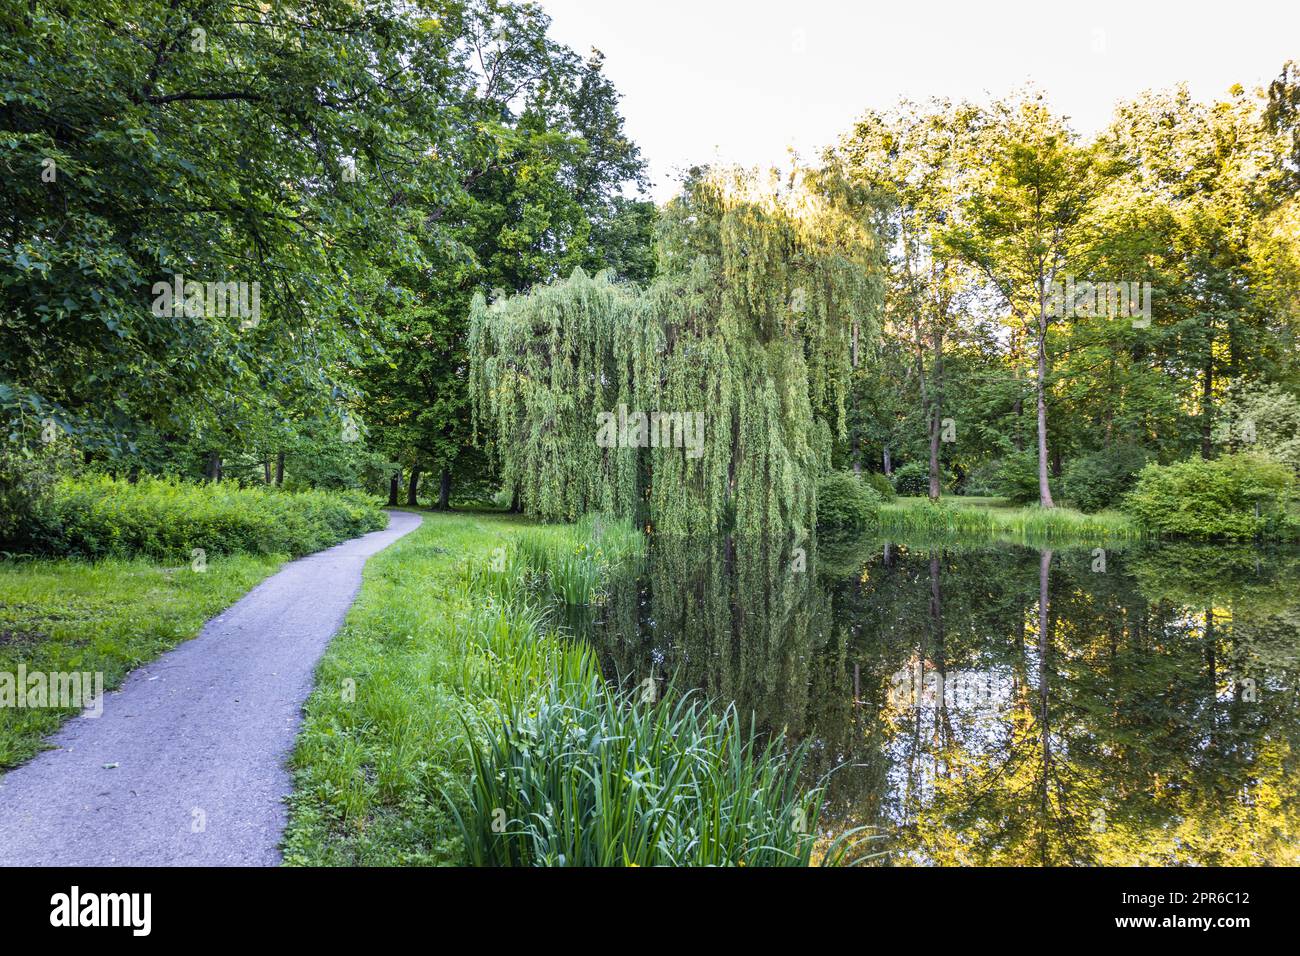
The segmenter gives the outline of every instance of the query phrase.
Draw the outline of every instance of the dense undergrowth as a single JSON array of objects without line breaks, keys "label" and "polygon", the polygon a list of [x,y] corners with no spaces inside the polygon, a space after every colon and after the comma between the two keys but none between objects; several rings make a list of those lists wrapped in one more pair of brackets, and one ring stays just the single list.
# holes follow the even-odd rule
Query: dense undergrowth
[{"label": "dense undergrowth", "polygon": [[534,526],[503,517],[440,515],[370,562],[361,597],[322,663],[294,760],[297,784],[286,842],[286,861],[292,864],[370,864],[647,865],[660,864],[807,865],[816,851],[822,861],[842,862],[846,846],[816,847],[819,793],[799,786],[802,752],[776,739],[760,744],[740,714],[691,697],[652,697],[606,684],[592,651],[557,624],[565,602],[599,603],[616,577],[641,556],[642,536],[627,525],[585,521],[576,526]]},{"label": "dense undergrowth", "polygon": [[200,483],[144,478],[135,483],[100,476],[58,479],[31,507],[31,512],[2,545],[8,551],[44,556],[106,557],[147,556],[165,560],[192,559],[197,548],[205,556],[233,553],[295,555],[307,554],[368,531],[384,528],[387,518],[372,498],[357,492],[310,490],[290,492],[272,488],[242,487],[232,482]]}]

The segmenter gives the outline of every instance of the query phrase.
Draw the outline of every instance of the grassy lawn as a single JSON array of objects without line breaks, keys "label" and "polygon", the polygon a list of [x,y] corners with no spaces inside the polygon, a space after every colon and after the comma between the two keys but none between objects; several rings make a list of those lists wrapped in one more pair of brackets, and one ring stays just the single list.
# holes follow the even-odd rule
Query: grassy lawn
[{"label": "grassy lawn", "polygon": [[[240,556],[211,557],[203,573],[192,571],[190,565],[167,565],[147,559],[112,559],[92,562],[73,560],[0,561],[0,671],[15,674],[22,664],[28,672],[102,672],[105,690],[116,688],[131,670],[197,634],[207,620],[233,603],[285,560],[278,556]],[[10,768],[28,759],[42,749],[42,738],[78,711],[68,708],[0,707],[0,768]]]},{"label": "grassy lawn", "polygon": [[971,534],[1032,543],[1100,543],[1141,537],[1141,532],[1132,520],[1117,511],[1105,511],[1090,515],[1065,506],[1045,511],[1036,505],[1016,506],[1000,498],[944,496],[937,508],[924,497],[902,497],[881,506],[880,529],[885,534],[958,535]]}]

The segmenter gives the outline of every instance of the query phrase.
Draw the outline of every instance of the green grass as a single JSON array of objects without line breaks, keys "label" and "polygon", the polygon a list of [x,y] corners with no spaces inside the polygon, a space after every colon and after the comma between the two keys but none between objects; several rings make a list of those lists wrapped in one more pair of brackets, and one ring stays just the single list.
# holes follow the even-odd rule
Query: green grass
[{"label": "green grass", "polygon": [[640,555],[641,537],[626,526],[544,526],[509,516],[426,514],[425,525],[370,561],[358,601],[322,661],[294,756],[295,786],[284,850],[289,865],[425,865],[479,863],[807,863],[813,852],[817,794],[797,791],[798,755],[755,746],[734,713],[716,714],[697,703],[666,700],[652,705],[606,688],[591,650],[557,626],[563,604],[599,602],[616,569]]},{"label": "green grass", "polygon": [[878,532],[907,540],[913,538],[976,537],[1032,544],[1097,544],[1142,538],[1140,527],[1125,515],[1111,511],[1088,514],[1063,506],[1048,510],[1033,506],[1016,507],[1000,499],[979,497],[945,497],[937,507],[923,497],[908,497],[881,504]]},{"label": "green grass", "polygon": [[[460,860],[461,847],[438,793],[468,774],[469,754],[462,737],[461,702],[474,676],[465,652],[466,626],[474,614],[490,614],[484,596],[472,596],[464,582],[469,569],[488,566],[495,548],[507,549],[523,523],[511,517],[424,513],[424,525],[368,561],[360,595],[318,667],[316,689],[307,702],[305,720],[294,755],[295,787],[284,847],[286,863],[301,865],[367,865],[448,864]],[[500,627],[516,626],[514,621],[501,619]]]},{"label": "green grass", "polygon": [[[0,671],[15,674],[21,664],[29,672],[102,672],[106,689],[116,688],[129,671],[197,634],[207,620],[227,607],[283,563],[281,555],[217,557],[209,560],[203,573],[193,571],[190,564],[169,566],[145,559],[0,561]],[[27,760],[42,748],[42,738],[78,711],[71,709],[2,707],[0,711],[0,768],[9,768]]]}]

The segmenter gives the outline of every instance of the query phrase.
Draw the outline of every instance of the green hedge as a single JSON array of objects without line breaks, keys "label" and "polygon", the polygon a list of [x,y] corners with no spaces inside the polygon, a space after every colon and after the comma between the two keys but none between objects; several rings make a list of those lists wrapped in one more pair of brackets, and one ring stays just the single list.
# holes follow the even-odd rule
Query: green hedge
[{"label": "green hedge", "polygon": [[17,530],[8,548],[42,555],[96,557],[144,555],[168,560],[189,559],[196,548],[208,555],[235,553],[300,555],[310,553],[368,531],[384,528],[387,518],[372,498],[357,492],[309,491],[290,492],[271,488],[246,488],[230,482],[200,484],[145,478],[134,484],[105,477],[58,480]]},{"label": "green hedge", "polygon": [[1123,508],[1146,528],[1167,535],[1192,538],[1292,537],[1296,531],[1294,520],[1289,520],[1286,512],[1296,484],[1292,471],[1285,465],[1265,457],[1243,454],[1211,460],[1191,459],[1166,466],[1150,463],[1139,474],[1135,489],[1125,498]]}]

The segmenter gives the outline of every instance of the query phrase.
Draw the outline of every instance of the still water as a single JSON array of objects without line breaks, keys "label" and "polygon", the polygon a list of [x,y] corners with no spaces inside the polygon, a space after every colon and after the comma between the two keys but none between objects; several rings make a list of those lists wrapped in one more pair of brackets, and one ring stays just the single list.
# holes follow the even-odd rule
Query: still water
[{"label": "still water", "polygon": [[714,702],[732,702],[763,729],[808,742],[808,779],[828,777],[826,820],[831,829],[863,826],[876,863],[891,865],[985,865],[1300,864],[1300,552],[1182,545],[1135,545],[1120,549],[1035,548],[1018,545],[859,541],[835,546],[660,540],[634,578],[615,586],[595,623],[584,626],[612,677],[698,689]]}]

